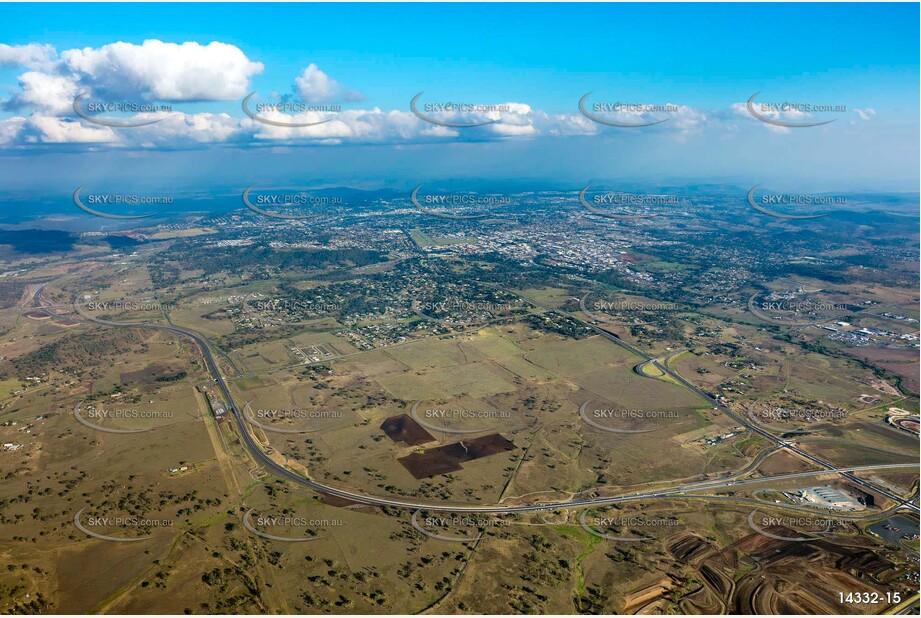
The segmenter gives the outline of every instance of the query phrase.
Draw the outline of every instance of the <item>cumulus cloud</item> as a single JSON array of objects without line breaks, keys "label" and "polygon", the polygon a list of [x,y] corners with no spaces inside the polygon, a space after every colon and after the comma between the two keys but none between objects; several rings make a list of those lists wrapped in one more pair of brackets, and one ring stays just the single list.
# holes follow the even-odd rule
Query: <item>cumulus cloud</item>
[{"label": "cumulus cloud", "polygon": [[541,111],[537,111],[532,114],[532,120],[535,126],[541,134],[558,137],[572,136],[577,135],[584,136],[597,134],[601,128],[599,124],[594,122],[580,114],[556,114],[552,115]]},{"label": "cumulus cloud", "polygon": [[18,139],[27,119],[21,117],[13,117],[4,120],[0,120],[0,145],[6,145],[14,143]]},{"label": "cumulus cloud", "polygon": [[372,109],[366,110],[346,110],[339,112],[322,112],[310,111],[294,114],[283,114],[274,110],[262,112],[258,117],[268,120],[293,124],[311,124],[303,127],[285,127],[249,120],[248,124],[258,141],[297,141],[321,143],[373,143],[434,142],[458,138],[468,141],[480,141],[510,137],[536,136],[544,133],[558,135],[580,135],[586,133],[585,125],[577,119],[532,112],[531,106],[520,103],[502,104],[503,111],[467,112],[449,112],[429,115],[438,122],[452,122],[467,124],[492,121],[482,126],[462,127],[447,126],[425,121],[409,111]]},{"label": "cumulus cloud", "polygon": [[[790,106],[780,109],[755,103],[754,108],[757,114],[770,120],[787,123],[794,125],[806,125],[810,123],[820,123],[829,120],[839,120],[832,114],[815,114],[798,109],[794,106]],[[731,112],[738,117],[744,117],[753,121],[759,122],[750,112],[746,103],[737,102],[730,106]],[[790,127],[760,121],[759,123],[769,131],[780,134],[786,134],[790,132]],[[868,108],[867,110],[855,110],[861,120],[867,120],[876,114],[874,110]],[[855,125],[855,120],[850,123]]]},{"label": "cumulus cloud", "polygon": [[61,57],[66,68],[79,76],[80,82],[98,92],[163,101],[203,101],[241,98],[248,93],[252,76],[263,71],[263,63],[250,61],[238,47],[216,41],[203,46],[197,42],[169,43],[157,40],[146,40],[140,45],[118,42],[96,48],[73,49],[62,52]]},{"label": "cumulus cloud", "polygon": [[687,133],[701,129],[708,124],[709,120],[706,114],[687,106],[670,104],[677,108],[677,111],[671,114],[669,123],[674,123],[672,128],[679,130],[683,133]]},{"label": "cumulus cloud", "polygon": [[[682,140],[699,131],[713,124],[713,119],[706,113],[688,106],[672,103],[640,103],[616,105],[607,104],[597,109],[594,104],[586,104],[584,113],[580,114],[582,134],[592,134],[592,130],[608,134],[614,134],[629,130],[634,134],[644,133],[671,134]],[[616,126],[608,126],[605,121],[638,127],[634,129]],[[574,132],[579,130],[579,126],[569,126],[569,131]]]},{"label": "cumulus cloud", "polygon": [[146,115],[152,117],[163,117],[163,121],[136,130],[124,131],[120,133],[122,144],[127,146],[158,147],[169,147],[174,148],[197,144],[221,143],[233,141],[246,135],[239,120],[225,113],[216,114],[210,113],[180,114],[160,113]]},{"label": "cumulus cloud", "polygon": [[78,86],[72,77],[67,76],[55,75],[34,71],[30,71],[20,75],[18,79],[21,90],[8,100],[3,103],[3,107],[8,110],[16,110],[28,107],[43,113],[58,115],[64,114],[71,110],[73,100],[79,93]]},{"label": "cumulus cloud", "polygon": [[[785,134],[790,132],[789,128],[762,122],[752,116],[747,107],[747,103],[737,102],[730,106],[732,113],[738,117],[742,117],[761,124],[769,131],[780,134]],[[800,122],[806,115],[802,112],[794,110],[787,112],[782,112],[778,110],[767,109],[763,111],[758,109],[758,113],[773,120],[779,120],[795,122]]]},{"label": "cumulus cloud", "polygon": [[107,127],[88,127],[78,122],[50,116],[35,114],[27,120],[26,126],[33,134],[26,136],[26,142],[39,142],[47,144],[82,143],[99,143],[116,142],[118,138],[114,130]]},{"label": "cumulus cloud", "polygon": [[305,102],[311,104],[317,104],[330,103],[341,100],[352,101],[362,100],[362,95],[356,91],[347,89],[338,82],[332,79],[328,75],[318,68],[316,64],[311,63],[305,68],[300,76],[295,79],[295,90],[300,98]]},{"label": "cumulus cloud", "polygon": [[[63,143],[71,135],[74,142],[98,141],[102,136],[110,145],[128,148],[184,148],[213,143],[306,145],[435,143],[458,140],[472,142],[535,137],[559,137],[593,135],[601,131],[619,131],[600,126],[579,114],[548,114],[521,103],[509,103],[507,111],[461,116],[458,120],[472,121],[478,118],[488,118],[496,121],[479,127],[448,127],[424,121],[409,111],[374,108],[324,112],[310,111],[288,114],[273,110],[259,112],[258,118],[293,124],[303,123],[311,126],[280,126],[263,123],[248,117],[237,118],[226,114],[167,112],[144,113],[132,116],[133,121],[139,122],[159,118],[163,119],[155,124],[101,133],[92,131],[99,128],[83,121],[91,131],[78,133],[72,126],[80,126],[78,122],[62,121],[54,125],[44,116],[35,126],[39,139],[25,139],[34,136],[27,131],[18,133],[18,143]],[[699,125],[704,116],[689,109],[685,115],[677,119],[672,130],[676,135]],[[665,124],[637,130],[664,131]]]},{"label": "cumulus cloud", "polygon": [[28,118],[15,117],[0,121],[0,145],[15,146],[42,144],[90,144],[103,143],[110,147],[133,149],[175,149],[192,148],[205,144],[236,142],[242,143],[250,139],[249,133],[241,125],[240,121],[226,114],[171,114],[166,111],[153,114],[138,114],[137,120],[161,117],[163,121],[147,126],[127,130],[89,124],[63,118],[35,113]]},{"label": "cumulus cloud", "polygon": [[[157,123],[127,128],[107,127],[73,115],[73,98],[86,92],[88,100],[146,103],[241,99],[251,91],[251,78],[263,70],[263,64],[251,60],[236,46],[214,41],[206,45],[195,42],[171,43],[148,39],[141,44],[117,42],[95,48],[69,49],[58,54],[51,46],[34,44],[19,46],[0,45],[0,66],[22,66],[29,70],[18,76],[19,88],[1,106],[8,111],[26,112],[0,122],[0,145],[9,148],[33,144],[104,143],[117,148],[193,148],[215,143],[283,145],[382,144],[434,143],[449,141],[482,141],[544,137],[585,136],[613,130],[576,113],[550,114],[520,102],[491,104],[473,109],[423,112],[433,123],[407,110],[357,109],[289,112],[270,109],[258,113],[257,119],[223,113],[187,113],[180,111],[150,111],[116,119],[120,122],[160,119]],[[291,95],[312,106],[362,98],[359,92],[348,89],[311,62],[294,81]],[[699,129],[709,122],[705,113],[679,105],[676,112],[667,114],[625,113],[624,119],[635,122],[668,117],[670,122],[640,130],[670,131],[678,135]],[[315,123],[304,127],[272,126],[258,119],[295,124]],[[439,122],[480,126],[444,126]]]},{"label": "cumulus cloud", "polygon": [[8,147],[32,144],[106,143],[112,146],[148,148],[153,147],[167,148],[234,140],[244,132],[240,120],[225,114],[198,113],[190,114],[163,112],[135,114],[130,120],[135,121],[163,118],[161,122],[143,128],[116,129],[73,118],[73,101],[81,92],[98,99],[124,97],[124,101],[141,102],[145,100],[178,101],[219,100],[241,98],[249,91],[251,77],[263,70],[263,64],[249,60],[238,47],[217,42],[204,45],[194,42],[177,44],[148,39],[140,45],[119,42],[100,47],[67,50],[58,55],[52,46],[34,44],[19,46],[0,45],[0,66],[21,66],[31,69],[18,76],[19,89],[0,106],[7,111],[30,110],[30,118],[17,117],[0,121],[0,143]]},{"label": "cumulus cloud", "polygon": [[[324,141],[333,140],[337,143],[346,140],[367,143],[382,143],[395,140],[399,141],[412,139],[420,133],[419,121],[408,112],[391,111],[387,112],[375,108],[370,110],[346,110],[338,113],[310,112],[288,115],[275,112],[267,112],[259,116],[277,122],[300,123],[311,123],[311,126],[293,127],[281,127],[250,120],[254,138],[263,141]],[[326,120],[321,124],[314,124]]]},{"label": "cumulus cloud", "polygon": [[33,43],[23,45],[14,45],[0,44],[0,67],[18,66],[36,70],[50,70],[57,61],[57,53],[52,45]]},{"label": "cumulus cloud", "polygon": [[529,123],[533,111],[529,105],[522,103],[512,102],[492,104],[454,103],[450,105],[439,102],[435,104],[445,108],[439,107],[433,111],[429,110],[424,102],[414,100],[415,114],[425,123],[427,118],[431,124],[438,126],[453,126],[467,130],[480,127],[474,126],[494,127],[500,124],[519,126]]},{"label": "cumulus cloud", "polygon": [[[577,118],[581,119],[579,125],[574,125],[568,117],[561,117],[560,120],[570,120],[565,124],[569,134],[576,132],[581,128],[581,134],[587,135],[597,132],[612,134],[630,130],[631,134],[646,133],[668,133],[682,139],[711,125],[713,121],[708,114],[688,106],[669,102],[664,104],[636,104],[609,110],[586,110],[587,114],[600,121],[596,121],[581,113]],[[629,125],[636,125],[636,129],[627,129],[623,127],[612,127],[605,124],[601,120]]]},{"label": "cumulus cloud", "polygon": [[855,111],[860,119],[860,120],[867,121],[873,118],[876,114],[875,110],[871,108],[865,109],[855,109]]}]

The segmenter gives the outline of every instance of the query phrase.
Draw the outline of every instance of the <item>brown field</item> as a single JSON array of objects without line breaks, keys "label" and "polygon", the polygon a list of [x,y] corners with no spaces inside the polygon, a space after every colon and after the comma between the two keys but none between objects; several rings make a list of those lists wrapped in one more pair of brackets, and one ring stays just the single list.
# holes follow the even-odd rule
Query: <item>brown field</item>
[{"label": "brown field", "polygon": [[[917,569],[900,551],[863,531],[880,513],[879,505],[855,513],[826,537],[806,542],[777,541],[754,532],[746,520],[755,505],[764,514],[791,515],[782,493],[822,484],[854,490],[834,474],[788,479],[768,478],[816,469],[785,451],[761,457],[768,444],[675,382],[638,376],[631,369],[642,360],[599,336],[571,339],[513,322],[428,337],[365,352],[352,345],[331,319],[246,334],[221,310],[233,293],[258,292],[277,284],[227,272],[212,280],[186,267],[169,293],[183,299],[169,317],[227,345],[219,361],[235,396],[266,428],[252,431],[278,461],[323,483],[372,494],[443,504],[507,504],[614,495],[727,476],[758,482],[722,487],[701,499],[679,498],[636,500],[583,512],[595,532],[636,540],[601,539],[579,525],[580,508],[476,519],[477,523],[422,514],[424,531],[464,537],[453,541],[428,536],[411,524],[411,510],[371,507],[311,492],[262,470],[243,448],[234,421],[215,422],[197,385],[215,389],[198,350],[186,339],[142,329],[111,329],[74,321],[70,310],[46,321],[0,311],[0,370],[0,443],[18,446],[0,453],[0,611],[35,613],[351,613],[538,614],[877,613],[884,607],[841,605],[837,591],[914,592],[908,577]],[[783,426],[810,431],[788,439],[839,466],[918,461],[918,439],[883,425],[889,406],[917,411],[917,400],[874,386],[860,363],[807,350],[728,310],[721,317],[699,314],[681,317],[678,331],[692,343],[685,352],[648,332],[622,334],[663,358],[667,365],[708,392],[719,393],[736,412],[752,404],[842,408],[847,415],[832,422]],[[149,269],[130,263],[101,263],[47,290],[49,300],[64,304],[83,292],[100,299],[154,299]],[[99,432],[77,422],[71,410],[81,401],[99,408],[170,412],[167,418],[101,418],[96,423],[105,429],[150,429],[141,434]],[[861,477],[906,495],[918,486],[916,469],[860,472]],[[554,308],[571,307],[571,290],[531,287],[523,293]],[[85,507],[84,524],[101,534],[142,541],[114,542],[91,537],[74,527],[74,514]],[[306,365],[292,350],[314,346],[332,352],[315,366]],[[640,415],[581,419],[580,408],[631,411]],[[489,413],[478,417],[425,417],[428,408]],[[123,319],[164,320],[154,310],[107,313]],[[117,523],[93,518],[138,517],[164,525]],[[428,424],[427,428],[409,416],[416,402]],[[774,533],[798,532],[795,526],[776,525]]]},{"label": "brown field", "polygon": [[901,384],[908,391],[917,395],[919,391],[919,354],[918,350],[898,350],[867,348],[848,348],[844,350],[848,354],[881,368],[901,378]]}]

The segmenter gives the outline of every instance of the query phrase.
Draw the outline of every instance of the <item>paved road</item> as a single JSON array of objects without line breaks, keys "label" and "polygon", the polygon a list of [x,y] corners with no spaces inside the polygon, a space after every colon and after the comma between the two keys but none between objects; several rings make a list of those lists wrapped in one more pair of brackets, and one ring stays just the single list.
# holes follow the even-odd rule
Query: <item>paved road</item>
[{"label": "paved road", "polygon": [[[785,449],[831,472],[839,471],[834,465],[796,446],[791,442],[778,437],[752,423],[715,399],[660,362],[654,357],[624,341],[615,335],[593,324],[585,323],[597,333],[627,350],[651,363],[658,369],[690,390],[741,425],[753,432],[763,437],[780,448]],[[899,496],[887,490],[856,476],[851,472],[843,470],[840,474],[855,484],[882,495],[899,505],[904,506],[918,512],[920,507],[911,501],[906,501]],[[587,295],[580,300],[580,306],[587,315],[592,315],[584,305]],[[633,370],[640,375],[644,375],[637,370],[638,366]]]},{"label": "paved road", "polygon": [[171,325],[103,320],[89,314],[75,301],[73,307],[81,317],[96,324],[118,327],[147,328],[169,332],[188,337],[198,345],[213,377],[220,390],[235,421],[242,441],[254,459],[276,475],[319,492],[363,504],[413,510],[423,509],[431,511],[495,514],[533,512],[569,508],[600,506],[638,500],[673,497],[693,490],[710,490],[744,484],[834,473],[848,473],[861,470],[873,470],[893,468],[914,467],[914,464],[895,464],[826,470],[742,481],[714,481],[686,484],[672,488],[611,497],[599,497],[509,506],[497,505],[450,505],[442,503],[436,504],[369,495],[322,484],[292,471],[270,458],[249,432],[242,410],[238,407],[215,361],[211,350],[205,339],[196,332],[186,328]]}]

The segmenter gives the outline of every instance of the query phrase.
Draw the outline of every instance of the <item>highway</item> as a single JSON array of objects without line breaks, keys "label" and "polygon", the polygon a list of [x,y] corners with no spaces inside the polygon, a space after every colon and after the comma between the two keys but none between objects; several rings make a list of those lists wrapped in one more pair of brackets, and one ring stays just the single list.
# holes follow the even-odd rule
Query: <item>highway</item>
[{"label": "highway", "polygon": [[[148,328],[188,337],[197,344],[236,424],[240,438],[254,460],[276,475],[315,491],[362,504],[401,509],[491,514],[522,513],[571,508],[595,507],[625,502],[659,498],[680,497],[690,491],[710,490],[747,484],[836,473],[850,476],[855,471],[918,467],[915,464],[894,464],[837,469],[832,467],[825,470],[738,481],[718,480],[686,484],[670,488],[610,497],[598,497],[517,505],[469,505],[437,504],[370,495],[322,484],[290,470],[269,457],[249,432],[242,410],[238,407],[205,339],[193,330],[171,325],[140,322],[121,322],[102,319],[89,315],[75,299],[73,307],[81,317],[93,323],[113,327]],[[618,339],[612,339],[641,356],[647,356]],[[912,504],[895,496],[896,508]],[[791,448],[787,444],[764,432],[768,438],[786,448]],[[706,394],[691,386],[695,392],[713,402]],[[669,370],[662,368],[666,372],[687,384]],[[610,334],[596,328],[603,335],[612,338]],[[686,496],[700,498],[715,498],[711,496]]]},{"label": "highway", "polygon": [[[906,501],[889,491],[856,476],[850,471],[840,471],[831,464],[783,439],[776,436],[752,423],[689,382],[680,375],[661,363],[655,358],[638,349],[611,333],[591,323],[585,323],[597,333],[627,350],[651,363],[658,369],[709,403],[714,407],[734,420],[740,425],[766,439],[778,447],[785,449],[831,472],[837,472],[857,485],[877,493],[898,504],[919,512],[919,506],[910,501]],[[588,316],[594,316],[585,305],[587,294],[580,300],[580,307]],[[644,375],[636,370],[639,375]]]}]

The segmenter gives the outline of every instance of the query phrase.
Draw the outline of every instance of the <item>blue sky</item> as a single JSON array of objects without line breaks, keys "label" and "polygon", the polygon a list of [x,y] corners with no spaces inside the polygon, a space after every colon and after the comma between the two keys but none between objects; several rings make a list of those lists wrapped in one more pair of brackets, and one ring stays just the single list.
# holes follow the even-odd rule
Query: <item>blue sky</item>
[{"label": "blue sky", "polygon": [[[0,154],[8,164],[0,180],[24,186],[40,182],[34,158],[81,170],[87,157],[104,167],[123,160],[120,173],[157,174],[197,181],[185,161],[196,161],[207,172],[204,181],[229,182],[243,170],[258,170],[262,181],[288,182],[307,161],[325,182],[411,183],[417,175],[558,178],[669,178],[745,180],[757,176],[826,189],[845,184],[850,188],[916,189],[918,184],[919,42],[917,4],[754,4],[565,4],[320,5],[246,4],[6,5],[0,29],[0,79]],[[103,100],[136,77],[147,85],[139,100],[167,102],[188,116],[145,129],[105,129],[76,119],[64,103],[79,89]],[[246,127],[239,100],[253,90],[265,101],[282,94],[340,105],[354,115],[323,126],[330,133],[271,131],[266,126]],[[165,70],[183,54],[145,57],[144,40],[225,44],[236,49],[229,86],[206,96],[189,82],[208,82],[188,67]],[[427,100],[521,105],[486,129],[444,130],[409,115],[409,98],[423,90]],[[652,129],[610,129],[585,119],[577,110],[578,98],[591,90],[593,100],[680,105],[681,112]],[[757,90],[761,101],[846,105],[848,111],[814,118],[836,118],[831,126],[782,130],[751,118],[740,106]],[[43,62],[18,60],[29,43],[53,47]],[[200,62],[222,62],[227,54],[202,52]],[[55,179],[66,185],[83,172],[62,172]],[[115,53],[108,46],[121,40],[133,48]],[[78,61],[66,50],[83,50]],[[21,75],[33,73],[25,86]]]}]

